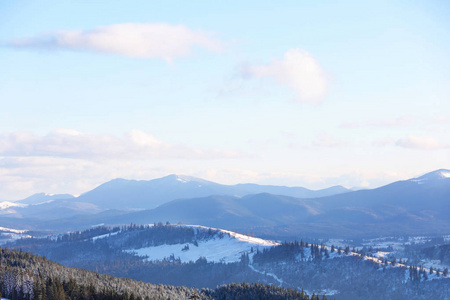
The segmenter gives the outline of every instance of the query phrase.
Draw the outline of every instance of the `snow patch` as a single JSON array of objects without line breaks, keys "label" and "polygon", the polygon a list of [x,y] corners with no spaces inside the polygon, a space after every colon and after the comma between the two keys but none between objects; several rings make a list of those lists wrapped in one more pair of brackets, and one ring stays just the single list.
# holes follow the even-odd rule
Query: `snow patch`
[{"label": "snow patch", "polygon": [[[338,290],[326,289],[320,289],[311,291],[309,290],[305,290],[303,289],[304,292],[309,295],[312,296],[312,294],[319,295],[332,296],[338,294],[339,292]],[[296,289],[300,290],[302,289],[298,288]]]},{"label": "snow patch", "polygon": [[409,180],[418,184],[422,184],[426,183],[427,179],[411,179],[413,180]]},{"label": "snow patch", "polygon": [[446,178],[450,178],[450,172],[446,171],[441,171],[440,174],[441,177]]},{"label": "snow patch", "polygon": [[45,201],[33,204],[31,205],[37,205],[46,204],[56,201],[54,200],[49,200]]},{"label": "snow patch", "polygon": [[177,176],[176,180],[183,183],[187,183],[188,181],[184,179]]},{"label": "snow patch", "polygon": [[21,234],[27,232],[27,230],[21,230],[8,228],[2,227],[0,227],[0,231],[10,232],[12,233]]},{"label": "snow patch", "polygon": [[2,201],[4,202],[0,202],[0,210],[4,210],[11,207],[25,207],[28,205],[26,204],[17,203],[6,201]]},{"label": "snow patch", "polygon": [[97,239],[101,239],[112,236],[116,235],[121,231],[117,231],[117,232],[110,233],[102,235],[100,235],[92,238],[91,237],[92,241],[96,241]]},{"label": "snow patch", "polygon": [[390,254],[390,252],[377,251],[377,252],[371,254],[375,257],[378,258],[384,258]]}]

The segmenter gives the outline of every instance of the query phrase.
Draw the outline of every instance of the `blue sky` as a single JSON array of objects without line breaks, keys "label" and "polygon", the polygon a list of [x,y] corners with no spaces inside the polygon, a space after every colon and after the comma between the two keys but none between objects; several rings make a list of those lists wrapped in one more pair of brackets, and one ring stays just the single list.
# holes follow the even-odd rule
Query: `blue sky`
[{"label": "blue sky", "polygon": [[450,21],[450,4],[446,1],[285,1],[281,4],[270,1],[229,1],[222,3],[207,1],[166,1],[162,2],[140,1],[3,1],[0,7],[0,199],[19,199],[36,192],[80,194],[112,178],[150,179],[174,173],[191,175],[227,184],[247,182],[304,186],[315,189],[334,185],[374,187],[396,180],[409,178],[439,168],[450,168]]}]

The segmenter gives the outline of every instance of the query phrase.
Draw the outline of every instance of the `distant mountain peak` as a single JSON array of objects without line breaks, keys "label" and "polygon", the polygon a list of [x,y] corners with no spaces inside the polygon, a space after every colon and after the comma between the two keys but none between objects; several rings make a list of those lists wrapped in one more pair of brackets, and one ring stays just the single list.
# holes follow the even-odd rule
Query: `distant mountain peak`
[{"label": "distant mountain peak", "polygon": [[170,180],[178,181],[182,183],[194,182],[201,183],[213,183],[204,179],[198,178],[193,176],[178,174],[172,174],[162,178],[172,179]]},{"label": "distant mountain peak", "polygon": [[15,202],[19,203],[35,205],[54,200],[61,200],[70,199],[74,198],[74,196],[69,194],[53,194],[41,193],[37,193],[24,199],[16,201]]},{"label": "distant mountain peak", "polygon": [[441,177],[446,178],[450,178],[450,170],[442,169],[441,168],[439,175],[440,173]]},{"label": "distant mountain peak", "polygon": [[450,170],[444,169],[440,169],[425,174],[419,177],[411,179],[409,180],[420,183],[424,183],[426,181],[432,181],[441,180],[446,178],[450,178]]},{"label": "distant mountain peak", "polygon": [[197,178],[190,176],[184,175],[172,174],[166,177],[166,178],[177,181],[184,183],[185,183],[192,181],[197,181]]}]

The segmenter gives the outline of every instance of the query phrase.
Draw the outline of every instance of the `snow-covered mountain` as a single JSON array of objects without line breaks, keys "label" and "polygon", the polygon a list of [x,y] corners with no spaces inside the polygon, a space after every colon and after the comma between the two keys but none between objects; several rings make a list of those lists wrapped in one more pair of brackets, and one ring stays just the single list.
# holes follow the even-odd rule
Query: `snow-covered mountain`
[{"label": "snow-covered mountain", "polygon": [[14,202],[6,201],[2,201],[4,202],[0,202],[0,216],[10,215],[14,215],[17,214],[17,209],[27,207],[27,204],[18,203]]},{"label": "snow-covered mountain", "polygon": [[427,173],[419,177],[408,180],[419,184],[430,184],[443,183],[449,179],[450,179],[450,170],[442,169]]}]

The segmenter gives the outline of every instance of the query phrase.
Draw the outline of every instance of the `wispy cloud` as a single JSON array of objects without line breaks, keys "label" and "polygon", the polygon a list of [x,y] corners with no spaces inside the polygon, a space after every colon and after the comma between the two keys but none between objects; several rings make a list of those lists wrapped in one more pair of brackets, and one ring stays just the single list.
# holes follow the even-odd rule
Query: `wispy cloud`
[{"label": "wispy cloud", "polygon": [[273,79],[277,84],[286,86],[296,92],[297,96],[295,100],[303,102],[321,102],[326,93],[327,87],[327,79],[324,71],[321,67],[318,62],[311,54],[304,50],[298,49],[289,49],[284,55],[283,59],[279,60],[274,60],[268,64],[259,65],[245,64],[240,67],[240,75],[244,78],[248,79],[253,78],[262,78],[267,77]]},{"label": "wispy cloud", "polygon": [[157,139],[153,136],[144,132],[137,130],[133,130],[127,133],[122,137],[117,137],[109,135],[102,135],[86,134],[74,130],[58,129],[44,136],[37,136],[28,132],[16,132],[0,135],[0,156],[9,157],[55,157],[98,160],[99,159],[126,159],[124,160],[143,159],[173,158],[180,159],[205,159],[228,158],[240,157],[242,155],[234,151],[227,150],[207,149],[198,149],[187,145],[166,143]]},{"label": "wispy cloud", "polygon": [[374,146],[380,147],[389,146],[395,145],[395,144],[397,140],[393,138],[381,138],[383,139],[378,139],[373,141],[372,144]]},{"label": "wispy cloud", "polygon": [[375,127],[386,128],[399,127],[409,125],[418,119],[413,116],[408,115],[406,116],[402,116],[397,118],[377,120],[360,122],[345,122],[340,125],[341,128],[349,128],[351,129],[356,128]]},{"label": "wispy cloud", "polygon": [[320,134],[315,138],[313,142],[312,141],[313,146],[322,147],[329,147],[333,148],[340,147],[347,145],[345,141],[338,139],[333,136],[329,134]]},{"label": "wispy cloud", "polygon": [[356,122],[345,122],[341,123],[339,127],[348,129],[369,128],[390,128],[399,127],[414,126],[418,127],[419,126],[423,127],[435,124],[436,125],[445,125],[450,124],[450,117],[443,115],[426,116],[410,115],[405,115],[400,117],[383,119],[362,121]]},{"label": "wispy cloud", "polygon": [[416,136],[412,135],[405,138],[397,140],[395,144],[396,145],[401,147],[413,149],[432,150],[438,149],[447,148],[447,147],[435,139],[436,138],[425,136]]},{"label": "wispy cloud", "polygon": [[248,155],[237,151],[222,149],[203,149],[183,144],[173,144],[165,142],[143,131],[133,130],[121,136],[82,133],[74,130],[60,129],[41,136],[26,132],[13,132],[0,135],[0,199],[16,199],[23,198],[37,192],[66,193],[78,194],[89,190],[102,183],[114,178],[143,179],[149,179],[164,176],[171,173],[190,174],[198,165],[209,164],[218,160],[225,161],[248,157]]},{"label": "wispy cloud", "polygon": [[201,31],[197,31],[190,29],[183,25],[173,25],[162,23],[125,23],[98,27],[91,30],[85,30],[61,31],[30,37],[13,40],[9,45],[10,46],[19,48],[56,50],[60,49],[82,51],[88,51],[120,55],[129,57],[146,59],[157,58],[161,58],[170,62],[175,58],[185,56],[190,54],[193,48],[197,47],[205,49],[209,51],[218,52],[222,51],[224,46],[224,42],[215,37],[212,33]]},{"label": "wispy cloud", "polygon": [[431,121],[435,123],[442,124],[449,124],[450,122],[450,118],[449,116],[441,115],[437,115],[433,117],[432,117]]}]

